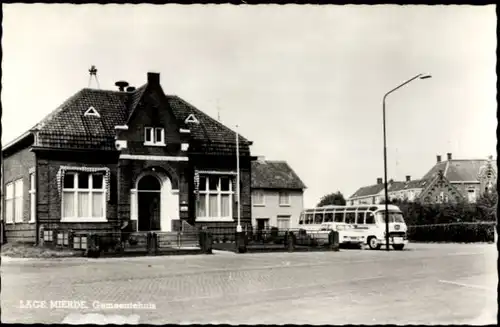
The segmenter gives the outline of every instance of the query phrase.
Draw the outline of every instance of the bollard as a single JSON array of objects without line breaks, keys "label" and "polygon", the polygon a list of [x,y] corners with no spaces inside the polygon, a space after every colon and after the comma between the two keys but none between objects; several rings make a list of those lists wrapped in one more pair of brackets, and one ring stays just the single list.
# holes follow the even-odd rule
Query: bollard
[{"label": "bollard", "polygon": [[87,245],[86,256],[89,257],[93,258],[97,258],[100,256],[100,252],[99,239],[98,235],[93,233],[90,233],[87,237]]},{"label": "bollard", "polygon": [[333,229],[329,234],[329,246],[330,250],[335,251],[339,251],[339,236],[337,231],[333,231]]},{"label": "bollard", "polygon": [[296,241],[295,236],[293,232],[290,232],[287,236],[287,246],[288,252],[294,252],[295,246]]},{"label": "bollard", "polygon": [[203,253],[205,253],[206,245],[206,231],[202,229],[203,230],[200,230],[198,235],[199,239],[199,245]]},{"label": "bollard", "polygon": [[204,236],[204,253],[207,254],[212,254],[212,250],[213,238],[211,233],[207,231],[205,231]]},{"label": "bollard", "polygon": [[243,232],[236,232],[236,238],[235,243],[237,252],[239,253],[243,253],[247,252],[246,241],[246,234]]}]

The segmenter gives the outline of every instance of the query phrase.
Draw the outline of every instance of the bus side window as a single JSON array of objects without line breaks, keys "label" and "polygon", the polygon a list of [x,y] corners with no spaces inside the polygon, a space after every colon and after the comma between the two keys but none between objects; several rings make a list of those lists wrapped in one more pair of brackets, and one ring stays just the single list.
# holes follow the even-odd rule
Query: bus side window
[{"label": "bus side window", "polygon": [[375,217],[373,213],[371,212],[367,212],[366,217],[366,222],[364,223],[369,224],[375,224]]},{"label": "bus side window", "polygon": [[314,224],[321,224],[323,220],[323,214],[321,213],[316,213],[315,216],[314,220]]},{"label": "bus side window", "polygon": [[355,222],[355,213],[353,212],[347,212],[346,214],[345,223],[348,224],[354,224]]},{"label": "bus side window", "polygon": [[336,212],[335,215],[335,222],[342,223],[344,219],[344,213],[342,212]]},{"label": "bus side window", "polygon": [[357,215],[356,224],[364,224],[364,219],[365,213],[363,212],[358,212]]},{"label": "bus side window", "polygon": [[299,225],[302,225],[304,222],[304,215],[303,212],[300,216],[299,221]]},{"label": "bus side window", "polygon": [[333,222],[333,212],[329,212],[325,213],[324,223],[325,222]]},{"label": "bus side window", "polygon": [[306,214],[306,219],[305,223],[308,224],[312,224],[313,220],[313,215],[311,214]]}]

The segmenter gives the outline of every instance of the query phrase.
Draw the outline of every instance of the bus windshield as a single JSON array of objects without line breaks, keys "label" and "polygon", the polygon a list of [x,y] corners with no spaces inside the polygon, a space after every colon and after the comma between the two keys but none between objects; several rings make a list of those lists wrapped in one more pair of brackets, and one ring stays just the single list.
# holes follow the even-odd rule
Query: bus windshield
[{"label": "bus windshield", "polygon": [[[398,212],[393,212],[389,211],[389,223],[404,223],[404,221],[402,213]],[[386,222],[385,216],[385,212],[383,211],[381,211],[377,213],[379,220],[380,221],[384,223]]]}]

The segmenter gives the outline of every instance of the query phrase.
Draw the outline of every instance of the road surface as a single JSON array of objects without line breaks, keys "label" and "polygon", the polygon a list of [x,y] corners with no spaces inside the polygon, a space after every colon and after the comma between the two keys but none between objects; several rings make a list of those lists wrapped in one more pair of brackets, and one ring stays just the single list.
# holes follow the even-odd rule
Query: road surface
[{"label": "road surface", "polygon": [[462,245],[458,244],[410,244],[406,251],[379,251],[348,249],[336,252],[238,254],[219,252],[213,255],[95,259],[79,258],[40,260],[2,260],[2,283],[1,302],[3,322],[32,323],[139,323],[162,324],[171,323],[292,324],[495,324],[497,320],[497,251],[495,245],[487,244]]}]

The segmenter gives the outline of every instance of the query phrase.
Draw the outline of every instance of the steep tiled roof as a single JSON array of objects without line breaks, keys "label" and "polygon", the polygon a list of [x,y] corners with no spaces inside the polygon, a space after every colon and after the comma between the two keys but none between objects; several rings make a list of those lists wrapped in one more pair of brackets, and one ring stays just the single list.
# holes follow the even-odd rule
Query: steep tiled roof
[{"label": "steep tiled roof", "polygon": [[[478,181],[478,177],[482,168],[486,166],[489,160],[456,160],[454,159],[443,162],[437,163],[424,177],[424,179],[431,179],[440,171],[438,170],[443,170],[444,175],[448,180],[452,182],[469,181]],[[492,160],[492,167],[496,172],[496,160]]]},{"label": "steep tiled roof", "polygon": [[[191,130],[191,136],[197,140],[208,140],[214,143],[236,143],[236,136],[235,132],[203,112],[193,106],[186,101],[176,96],[169,95],[167,98],[170,105],[177,119],[183,122],[192,113],[199,122],[200,123],[187,123],[187,127]],[[249,144],[249,141],[240,135],[239,136],[239,140],[240,144]]]},{"label": "steep tiled roof", "polygon": [[[73,95],[30,130],[38,131],[38,145],[44,147],[55,147],[85,149],[94,149],[115,150],[115,125],[126,125],[134,110],[140,102],[148,85],[146,84],[131,92],[125,92],[91,89],[85,88]],[[184,121],[189,114],[194,114],[198,120],[199,124],[189,123],[188,127],[191,131],[191,138],[197,142],[198,150],[205,152],[209,151],[213,153],[220,154],[236,152],[231,148],[235,147],[236,139],[233,131],[177,96],[167,95],[167,101],[172,109],[174,115],[180,126],[185,126]],[[252,143],[240,135],[239,139],[242,152],[250,153],[248,146]],[[101,117],[91,116],[84,116],[84,114],[92,105]]]},{"label": "steep tiled roof", "polygon": [[252,183],[252,188],[281,189],[302,189],[307,188],[298,176],[288,164],[286,161],[267,161],[256,161],[252,162],[252,171],[251,175]]},{"label": "steep tiled roof", "polygon": [[408,182],[406,182],[400,181],[392,183],[390,189],[389,187],[389,192],[402,191],[402,190],[419,188],[423,188],[428,182],[427,180],[412,180]]},{"label": "steep tiled roof", "polygon": [[384,184],[382,183],[383,184],[378,184],[362,187],[355,192],[350,198],[364,197],[367,196],[375,195],[382,191],[384,188]]}]

